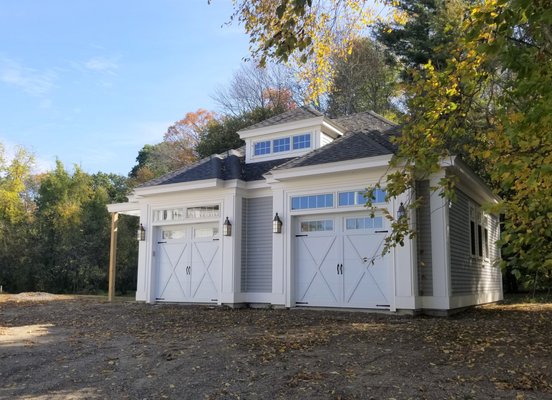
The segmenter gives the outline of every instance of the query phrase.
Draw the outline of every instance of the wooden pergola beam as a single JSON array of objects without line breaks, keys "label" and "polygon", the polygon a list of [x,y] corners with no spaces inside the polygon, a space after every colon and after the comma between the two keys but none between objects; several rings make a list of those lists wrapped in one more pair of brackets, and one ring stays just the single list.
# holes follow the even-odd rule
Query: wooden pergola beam
[{"label": "wooden pergola beam", "polygon": [[111,236],[110,247],[109,270],[108,297],[108,299],[111,303],[113,301],[115,294],[116,267],[117,243],[118,221],[119,213],[117,212],[111,212]]}]

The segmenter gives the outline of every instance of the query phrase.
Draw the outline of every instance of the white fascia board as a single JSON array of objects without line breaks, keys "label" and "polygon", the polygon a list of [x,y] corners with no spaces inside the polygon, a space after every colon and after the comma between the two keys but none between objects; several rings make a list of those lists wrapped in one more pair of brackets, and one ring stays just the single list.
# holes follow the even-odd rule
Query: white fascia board
[{"label": "white fascia board", "polygon": [[484,183],[482,179],[475,174],[461,159],[456,156],[453,156],[449,159],[443,160],[441,164],[443,168],[449,168],[461,178],[460,187],[465,186],[476,193],[481,197],[487,201],[496,204],[500,202],[501,198],[492,192],[488,186]]},{"label": "white fascia board", "polygon": [[323,116],[315,117],[291,122],[264,127],[243,131],[237,131],[241,139],[245,139],[262,135],[281,132],[290,130],[299,129],[317,126],[322,125],[324,118]]},{"label": "white fascia board", "polygon": [[202,189],[211,188],[223,187],[223,181],[216,179],[210,179],[190,182],[158,185],[149,187],[135,188],[135,194],[143,197],[176,192]]},{"label": "white fascia board", "polygon": [[322,123],[322,127],[323,127],[325,131],[329,131],[333,133],[332,137],[335,138],[343,135],[344,133],[338,129],[333,125],[329,123],[325,120],[323,120]]},{"label": "white fascia board", "polygon": [[110,213],[117,213],[127,215],[136,216],[140,216],[140,205],[137,203],[126,202],[128,203],[119,203],[107,204],[107,208]]},{"label": "white fascia board", "polygon": [[370,157],[359,159],[351,160],[300,167],[272,171],[264,175],[268,183],[271,183],[283,180],[297,178],[301,178],[310,176],[365,169],[388,166],[392,158],[392,155],[383,155],[381,156]]}]

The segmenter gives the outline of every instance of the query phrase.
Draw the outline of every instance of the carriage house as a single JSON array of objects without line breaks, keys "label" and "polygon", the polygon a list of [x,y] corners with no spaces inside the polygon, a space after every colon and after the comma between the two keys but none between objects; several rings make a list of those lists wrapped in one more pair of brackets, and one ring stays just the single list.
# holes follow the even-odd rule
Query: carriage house
[{"label": "carriage house", "polygon": [[[384,189],[375,192],[374,204],[380,211],[372,216],[364,206],[363,193],[366,187],[385,180],[394,148],[389,139],[399,129],[395,124],[374,113],[361,113],[338,119],[330,119],[310,108],[297,108],[237,132],[246,143],[243,148],[212,156],[136,188],[127,203],[108,205],[110,211],[139,215],[144,234],[139,246],[138,277],[136,299],[150,303],[174,302],[228,305],[260,304],[287,307],[357,308],[417,312],[443,312],[502,299],[501,273],[497,264],[499,227],[498,216],[486,214],[480,204],[499,201],[488,188],[456,157],[444,162],[440,172],[417,182],[415,195],[423,197],[423,205],[409,216],[418,236],[382,257],[383,242],[391,227],[380,210],[397,215],[401,202],[406,203],[413,193],[387,200]],[[458,177],[456,201],[450,202],[430,189],[446,174]]]}]

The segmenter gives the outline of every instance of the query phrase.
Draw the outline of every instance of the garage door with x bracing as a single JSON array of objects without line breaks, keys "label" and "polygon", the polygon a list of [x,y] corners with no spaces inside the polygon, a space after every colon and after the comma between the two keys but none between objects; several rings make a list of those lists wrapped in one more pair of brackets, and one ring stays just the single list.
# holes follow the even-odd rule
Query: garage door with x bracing
[{"label": "garage door with x bracing", "polygon": [[372,218],[364,214],[346,216],[300,217],[297,221],[295,240],[295,295],[296,305],[301,306],[368,308],[390,309],[391,288],[390,257],[382,257],[381,254],[387,229],[386,220],[380,214]]},{"label": "garage door with x bracing", "polygon": [[201,224],[190,226],[160,227],[157,255],[158,254],[156,285],[156,300],[172,302],[193,302],[210,303],[217,302],[220,293],[221,277],[220,238],[218,232],[218,224]]}]

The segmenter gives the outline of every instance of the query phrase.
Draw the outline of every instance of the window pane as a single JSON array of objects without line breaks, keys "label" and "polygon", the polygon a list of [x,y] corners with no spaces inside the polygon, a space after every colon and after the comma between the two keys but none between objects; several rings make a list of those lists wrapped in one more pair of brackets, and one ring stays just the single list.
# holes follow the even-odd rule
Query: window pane
[{"label": "window pane", "polygon": [[333,194],[327,194],[325,195],[318,195],[304,196],[292,197],[292,209],[303,209],[324,208],[333,207]]},{"label": "window pane", "polygon": [[260,155],[269,154],[270,152],[270,141],[263,141],[265,142],[261,142],[255,143],[255,155]]},{"label": "window pane", "polygon": [[348,192],[338,193],[338,205],[340,206],[344,206],[349,205],[348,197],[349,193]]},{"label": "window pane", "polygon": [[333,229],[333,220],[318,220],[314,221],[307,221],[301,222],[301,232],[313,232],[332,231]]},{"label": "window pane", "polygon": [[375,194],[376,196],[376,202],[381,203],[381,202],[385,202],[386,193],[384,190],[378,189],[377,189]]},{"label": "window pane", "polygon": [[354,204],[361,205],[365,204],[364,192],[356,192],[356,203]]},{"label": "window pane", "polygon": [[383,226],[383,218],[381,217],[375,217],[374,220],[374,228],[382,228]]},{"label": "window pane", "polygon": [[485,228],[484,231],[484,244],[485,258],[489,258],[489,252],[488,235],[488,229]]},{"label": "window pane", "polygon": [[287,137],[286,138],[282,138],[273,140],[273,152],[277,152],[288,151],[290,150],[290,139],[291,138]]},{"label": "window pane", "polygon": [[310,134],[307,134],[303,135],[293,136],[293,148],[294,150],[298,149],[309,148],[310,146]]}]

